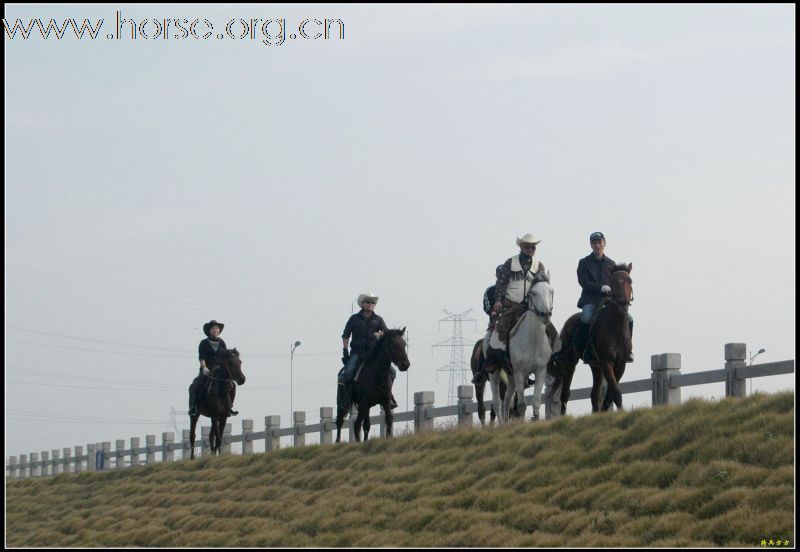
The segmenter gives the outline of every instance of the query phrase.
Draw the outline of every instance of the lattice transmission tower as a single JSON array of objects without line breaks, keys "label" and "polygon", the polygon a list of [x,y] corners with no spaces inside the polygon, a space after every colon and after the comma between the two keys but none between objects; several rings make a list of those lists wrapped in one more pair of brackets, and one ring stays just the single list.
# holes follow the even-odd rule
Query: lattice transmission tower
[{"label": "lattice transmission tower", "polygon": [[439,320],[439,327],[441,331],[441,322],[453,322],[453,332],[451,338],[431,346],[434,347],[451,347],[450,363],[438,369],[437,372],[445,371],[449,372],[448,401],[448,405],[452,405],[456,403],[458,398],[457,393],[459,385],[466,385],[468,381],[467,376],[469,372],[464,353],[463,347],[472,347],[473,343],[463,340],[462,322],[475,322],[477,332],[477,321],[472,318],[466,318],[471,309],[459,314],[455,314],[449,311],[442,309],[449,317]]}]

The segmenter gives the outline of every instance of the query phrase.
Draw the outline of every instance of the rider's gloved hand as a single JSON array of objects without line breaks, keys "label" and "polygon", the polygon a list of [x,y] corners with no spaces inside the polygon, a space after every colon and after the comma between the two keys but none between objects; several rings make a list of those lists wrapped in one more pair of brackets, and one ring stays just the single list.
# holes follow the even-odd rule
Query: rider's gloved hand
[{"label": "rider's gloved hand", "polygon": [[601,292],[604,294],[610,294],[611,290],[610,286],[606,285],[603,285],[601,288]]},{"label": "rider's gloved hand", "polygon": [[202,367],[203,375],[208,376],[209,376],[211,372],[210,371],[206,366]]}]

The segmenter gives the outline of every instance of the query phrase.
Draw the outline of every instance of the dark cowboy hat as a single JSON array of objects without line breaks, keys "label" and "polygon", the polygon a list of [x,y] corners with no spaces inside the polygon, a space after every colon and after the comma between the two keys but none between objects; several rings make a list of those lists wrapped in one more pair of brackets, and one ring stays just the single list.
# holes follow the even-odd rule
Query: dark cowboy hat
[{"label": "dark cowboy hat", "polygon": [[215,325],[219,327],[220,329],[220,334],[224,328],[224,324],[220,323],[215,320],[211,320],[203,326],[203,331],[206,336],[210,336],[210,328]]}]

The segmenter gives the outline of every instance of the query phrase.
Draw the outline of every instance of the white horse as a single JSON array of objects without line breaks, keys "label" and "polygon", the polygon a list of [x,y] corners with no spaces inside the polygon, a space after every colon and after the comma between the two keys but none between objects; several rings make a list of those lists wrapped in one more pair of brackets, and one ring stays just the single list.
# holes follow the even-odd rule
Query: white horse
[{"label": "white horse", "polygon": [[[553,352],[546,332],[546,328],[552,314],[554,292],[549,283],[549,272],[538,275],[526,297],[528,307],[512,330],[509,342],[510,356],[513,378],[508,378],[505,369],[494,371],[490,377],[493,396],[493,405],[501,423],[509,419],[511,404],[516,393],[519,412],[524,417],[526,407],[524,399],[524,385],[529,375],[535,373],[535,381],[533,403],[533,419],[539,419],[539,410],[541,402],[542,388],[545,382],[548,362]],[[487,347],[489,341],[492,347],[505,349],[505,344],[500,343],[494,331],[490,340],[484,340],[484,355]],[[503,405],[500,409],[500,400],[499,385],[501,376],[507,380],[507,390],[503,399]]]}]

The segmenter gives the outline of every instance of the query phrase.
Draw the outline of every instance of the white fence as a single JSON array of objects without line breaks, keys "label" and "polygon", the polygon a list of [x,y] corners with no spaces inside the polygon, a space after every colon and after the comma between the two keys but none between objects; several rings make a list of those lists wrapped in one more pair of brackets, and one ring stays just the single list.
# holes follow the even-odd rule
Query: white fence
[{"label": "white fence", "polygon": [[[111,451],[111,442],[88,444],[84,447],[80,445],[63,449],[63,455],[56,449],[9,457],[6,463],[6,477],[13,479],[50,476],[66,473],[120,469],[175,460],[175,451],[181,451],[184,458],[189,458],[189,430],[183,430],[182,440],[176,443],[174,432],[162,433],[161,444],[156,444],[156,435],[147,435],[143,447],[138,437],[130,438],[128,449],[125,440],[115,440],[115,449]],[[622,394],[652,391],[652,406],[681,403],[681,387],[719,382],[725,382],[726,397],[744,397],[748,378],[794,373],[794,360],[746,366],[746,345],[739,343],[725,344],[725,364],[723,369],[681,375],[681,355],[677,353],[665,353],[651,356],[651,378],[619,383]],[[232,443],[242,443],[242,454],[253,454],[255,442],[263,441],[266,452],[280,448],[280,437],[292,437],[293,446],[305,446],[305,435],[318,433],[320,444],[332,444],[335,425],[332,407],[321,407],[319,423],[306,425],[306,412],[293,412],[293,426],[280,428],[280,416],[265,416],[265,431],[254,432],[254,420],[242,419],[242,434],[231,435],[231,424],[226,425],[222,453],[230,455]],[[414,432],[433,430],[434,418],[456,416],[460,426],[471,426],[478,409],[473,399],[473,386],[459,386],[458,391],[458,404],[451,406],[435,407],[433,391],[414,392],[414,411],[394,413],[394,422],[414,422]],[[210,453],[209,438],[210,426],[201,427],[201,438],[195,443],[203,456]],[[590,398],[591,387],[571,390],[570,401]],[[547,417],[560,412],[559,393],[554,393],[556,401],[545,404]],[[386,436],[385,420],[382,414],[370,417],[370,422],[380,428],[380,437]],[[355,416],[351,416],[346,423],[350,442],[354,441],[353,425]],[[526,396],[526,404],[532,405],[532,396]]]}]

